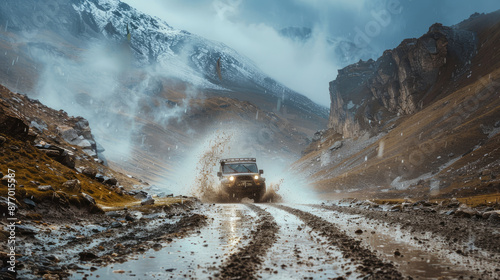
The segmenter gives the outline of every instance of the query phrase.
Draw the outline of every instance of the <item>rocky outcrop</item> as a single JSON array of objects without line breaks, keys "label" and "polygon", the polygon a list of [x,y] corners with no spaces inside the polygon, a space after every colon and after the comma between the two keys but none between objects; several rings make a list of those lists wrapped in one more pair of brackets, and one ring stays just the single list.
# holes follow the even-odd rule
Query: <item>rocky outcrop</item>
[{"label": "rocky outcrop", "polygon": [[331,108],[329,122],[329,128],[348,137],[355,136],[374,127],[382,125],[389,119],[396,115],[413,114],[435,99],[440,94],[435,86],[441,73],[450,65],[452,80],[456,79],[465,73],[476,50],[476,37],[474,32],[457,28],[446,27],[439,24],[434,24],[430,28],[428,33],[417,39],[406,39],[395,49],[385,51],[383,55],[377,60],[360,61],[343,69],[339,70],[337,78],[330,83]]}]

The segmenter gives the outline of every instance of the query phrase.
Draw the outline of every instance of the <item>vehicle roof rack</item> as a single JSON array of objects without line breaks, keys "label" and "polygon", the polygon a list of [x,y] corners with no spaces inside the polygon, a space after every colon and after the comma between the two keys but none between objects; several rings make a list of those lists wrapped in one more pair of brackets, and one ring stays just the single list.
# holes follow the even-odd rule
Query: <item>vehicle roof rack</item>
[{"label": "vehicle roof rack", "polygon": [[227,158],[226,159],[222,159],[221,158],[220,163],[239,162],[256,162],[256,158]]}]

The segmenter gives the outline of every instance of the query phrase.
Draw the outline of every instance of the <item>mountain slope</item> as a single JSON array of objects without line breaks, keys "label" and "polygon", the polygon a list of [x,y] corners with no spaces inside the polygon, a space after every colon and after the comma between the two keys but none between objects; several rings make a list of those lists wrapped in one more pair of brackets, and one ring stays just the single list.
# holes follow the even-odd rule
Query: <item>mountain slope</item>
[{"label": "mountain slope", "polygon": [[[296,167],[305,171],[315,179],[318,190],[337,196],[438,198],[456,196],[465,197],[485,195],[487,200],[499,193],[500,153],[500,103],[498,96],[500,77],[500,58],[496,45],[500,40],[500,11],[485,15],[474,15],[469,19],[451,28],[433,25],[429,33],[418,39],[405,40],[396,50],[387,51],[376,61],[359,62],[340,71],[336,80],[331,83],[332,104],[329,129],[318,134],[302,160],[296,163]],[[387,61],[389,57],[406,57],[391,66]],[[434,37],[436,48],[428,49]]]},{"label": "mountain slope", "polygon": [[[0,54],[0,82],[8,87],[25,93],[56,109],[63,109],[72,115],[80,115],[88,119],[96,139],[106,150],[103,154],[114,168],[126,168],[129,174],[160,184],[176,176],[179,163],[206,140],[213,131],[231,131],[234,139],[242,139],[245,149],[232,149],[233,153],[257,156],[273,161],[280,157],[295,161],[309,142],[308,137],[327,123],[328,109],[315,104],[307,98],[285,87],[263,73],[248,59],[221,43],[210,41],[185,31],[177,30],[160,20],[141,13],[120,1],[110,0],[58,0],[42,1],[27,0],[20,2],[1,2],[0,8]],[[220,58],[221,80],[217,74],[216,65]]]},{"label": "mountain slope", "polygon": [[[204,89],[258,92],[265,93],[275,100],[279,98],[286,99],[290,105],[305,113],[322,116],[327,115],[327,109],[317,105],[308,99],[278,83],[260,71],[254,63],[222,43],[211,41],[185,31],[172,28],[167,23],[139,12],[126,4],[116,0],[83,0],[61,1],[52,0],[42,2],[36,1],[24,1],[20,4],[12,2],[3,3],[0,12],[0,21],[8,23],[2,29],[17,34],[36,33],[35,40],[43,33],[50,32],[60,35],[61,44],[70,44],[76,47],[88,47],[89,42],[98,39],[106,39],[111,43],[115,43],[114,48],[122,54],[124,60],[130,59],[126,55],[131,55],[135,58],[134,63],[142,67],[154,64],[160,67],[163,75],[174,77]],[[66,55],[76,55],[66,48],[62,50],[60,45],[42,42],[27,42],[30,47],[42,47],[49,51],[60,52]],[[217,76],[216,61],[221,58],[221,68],[222,80]],[[127,42],[127,27],[131,34],[131,41]]]}]

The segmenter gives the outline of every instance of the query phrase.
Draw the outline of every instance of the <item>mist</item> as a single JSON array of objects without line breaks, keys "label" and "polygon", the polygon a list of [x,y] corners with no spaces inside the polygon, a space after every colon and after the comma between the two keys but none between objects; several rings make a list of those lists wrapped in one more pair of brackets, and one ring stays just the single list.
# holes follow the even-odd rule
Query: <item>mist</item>
[{"label": "mist", "polygon": [[[491,12],[500,8],[500,2],[493,0],[483,0],[471,2],[466,0],[455,1],[449,0],[436,2],[431,0],[419,1],[404,0],[350,1],[343,0],[333,1],[320,0],[268,1],[217,0],[205,1],[155,0],[151,1],[125,0],[130,5],[140,10],[163,19],[175,28],[179,28],[225,44],[251,59],[266,73],[286,86],[305,95],[317,103],[326,106],[330,105],[328,83],[336,78],[337,70],[361,59],[377,58],[387,49],[395,48],[403,39],[422,36],[434,22],[438,22],[453,26],[476,12]],[[288,27],[304,27],[312,29],[312,35],[308,40],[299,42],[288,39],[279,34],[279,30]],[[348,49],[328,42],[346,42],[356,45]]]}]

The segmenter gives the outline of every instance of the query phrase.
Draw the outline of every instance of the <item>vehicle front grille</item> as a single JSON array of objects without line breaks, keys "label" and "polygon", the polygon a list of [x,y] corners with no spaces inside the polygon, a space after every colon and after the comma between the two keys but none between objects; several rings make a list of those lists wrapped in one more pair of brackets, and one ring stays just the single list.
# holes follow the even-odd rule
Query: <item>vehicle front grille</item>
[{"label": "vehicle front grille", "polygon": [[238,176],[237,179],[239,181],[249,181],[253,180],[252,176]]}]

